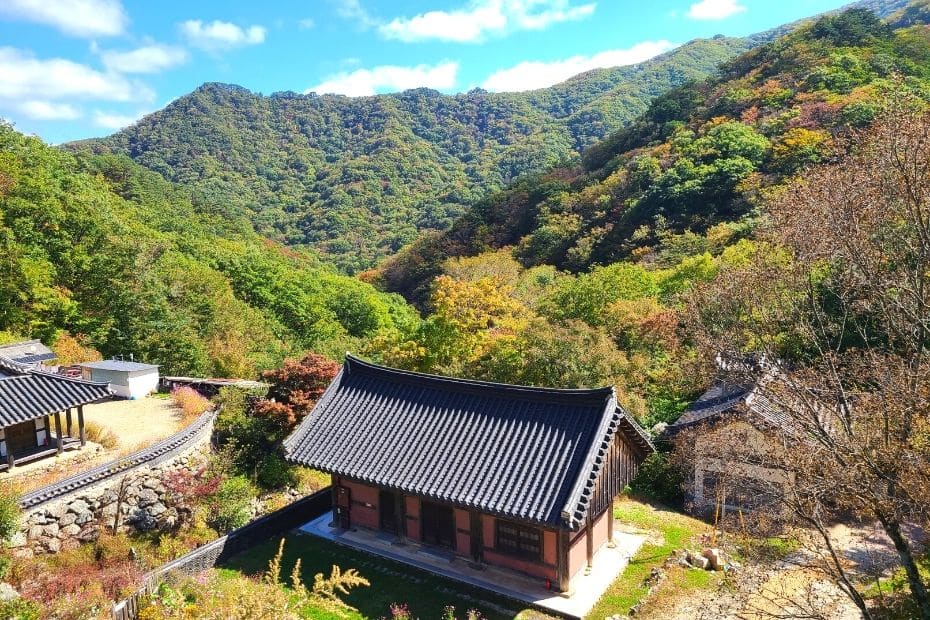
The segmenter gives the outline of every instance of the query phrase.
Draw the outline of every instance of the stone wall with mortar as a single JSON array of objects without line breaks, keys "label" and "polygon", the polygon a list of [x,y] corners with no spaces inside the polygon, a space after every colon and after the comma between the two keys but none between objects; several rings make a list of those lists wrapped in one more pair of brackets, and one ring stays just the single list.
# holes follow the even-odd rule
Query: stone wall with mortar
[{"label": "stone wall with mortar", "polygon": [[183,469],[196,473],[204,462],[209,448],[208,444],[199,446],[185,453],[151,468],[140,468],[94,486],[88,487],[24,512],[19,529],[10,543],[14,554],[23,557],[44,553],[55,553],[64,549],[75,548],[83,542],[93,541],[104,531],[111,531],[119,502],[119,492],[121,485],[125,484],[124,498],[120,510],[120,531],[149,531],[158,529],[167,530],[173,528],[178,520],[178,512],[165,488],[164,481],[169,473]]}]

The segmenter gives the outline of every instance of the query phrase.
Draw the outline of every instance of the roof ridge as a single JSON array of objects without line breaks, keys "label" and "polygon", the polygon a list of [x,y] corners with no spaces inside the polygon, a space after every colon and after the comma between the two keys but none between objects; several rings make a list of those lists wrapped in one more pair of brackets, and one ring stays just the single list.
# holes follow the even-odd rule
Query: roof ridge
[{"label": "roof ridge", "polygon": [[587,514],[590,502],[590,497],[584,497],[593,478],[596,484],[596,478],[603,466],[596,463],[597,457],[606,444],[608,446],[618,429],[623,410],[618,404],[615,393],[611,387],[611,397],[606,409],[600,412],[602,418],[598,426],[596,437],[598,441],[592,441],[586,453],[576,479],[573,484],[565,504],[561,512],[561,516],[566,525],[573,528],[582,517]]},{"label": "roof ridge", "polygon": [[552,398],[562,396],[574,398],[588,397],[592,400],[605,401],[614,396],[614,386],[606,386],[598,388],[557,388],[534,386],[528,386],[446,376],[399,369],[381,365],[366,361],[347,353],[344,366],[348,375],[360,369],[371,374],[377,374],[408,382],[415,381],[418,385],[427,382],[449,388],[465,388],[494,389],[522,397],[537,396]]}]

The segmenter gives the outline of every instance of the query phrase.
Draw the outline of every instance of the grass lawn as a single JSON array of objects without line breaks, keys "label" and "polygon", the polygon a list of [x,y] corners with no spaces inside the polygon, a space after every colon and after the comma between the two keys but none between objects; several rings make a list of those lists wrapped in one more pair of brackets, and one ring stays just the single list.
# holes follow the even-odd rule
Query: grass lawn
[{"label": "grass lawn", "polygon": [[[614,505],[614,517],[627,525],[646,532],[650,537],[635,555],[626,569],[606,591],[588,617],[594,619],[600,619],[613,614],[625,615],[647,595],[649,586],[646,582],[653,568],[661,566],[673,551],[694,545],[689,543],[701,534],[710,531],[711,526],[701,521],[674,511],[624,498]],[[661,606],[661,601],[684,595],[693,590],[716,587],[722,578],[720,573],[676,567],[667,571],[667,578],[651,603]]]},{"label": "grass lawn", "polygon": [[[344,600],[367,618],[391,618],[390,607],[391,603],[407,603],[412,618],[441,619],[445,606],[454,605],[457,617],[464,618],[467,610],[476,608],[488,620],[499,620],[519,617],[523,619],[546,618],[544,614],[525,609],[521,603],[398,563],[349,548],[310,535],[293,533],[286,535],[281,575],[289,575],[298,556],[302,561],[302,576],[305,583],[312,584],[314,575],[321,572],[328,576],[334,564],[343,569],[354,568],[371,582],[371,586],[355,589]],[[279,542],[275,539],[232,558],[223,568],[247,574],[262,573],[277,550]]]}]

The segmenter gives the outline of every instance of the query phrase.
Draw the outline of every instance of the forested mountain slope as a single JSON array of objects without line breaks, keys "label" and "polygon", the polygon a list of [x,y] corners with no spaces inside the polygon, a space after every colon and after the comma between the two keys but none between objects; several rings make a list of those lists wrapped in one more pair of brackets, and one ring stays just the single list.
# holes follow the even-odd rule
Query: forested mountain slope
[{"label": "forested mountain slope", "polygon": [[809,165],[842,155],[843,141],[851,132],[872,122],[889,90],[910,90],[925,98],[930,92],[930,34],[926,25],[926,3],[915,3],[882,22],[864,8],[828,16],[725,63],[721,76],[681,86],[657,98],[640,118],[586,150],[581,165],[555,168],[539,176],[523,178],[504,191],[483,199],[446,233],[428,235],[386,262],[378,273],[384,286],[422,303],[431,281],[449,257],[474,255],[490,249],[513,246],[513,254],[525,267],[547,264],[573,272],[628,259],[666,266],[685,255],[719,249],[747,234],[763,202],[785,180]]},{"label": "forested mountain slope", "polygon": [[259,237],[246,219],[231,217],[216,205],[192,198],[189,190],[170,183],[124,156],[72,155],[0,125],[0,338],[37,337],[51,344],[66,331],[106,355],[129,355],[162,366],[162,373],[253,377],[258,369],[276,366],[284,356],[310,349],[340,353],[383,327],[401,328],[418,317],[398,296],[386,295],[352,278],[336,274],[311,257]]},{"label": "forested mountain slope", "polygon": [[546,169],[577,156],[577,151],[642,113],[649,101],[672,86],[710,74],[720,62],[748,48],[746,40],[722,38],[695,41],[640,65],[591,71],[551,88],[523,93],[490,93],[478,90],[449,97],[427,88],[370,97],[318,96],[285,92],[264,96],[234,85],[206,84],[110,138],[74,143],[70,148],[125,154],[169,179],[190,186],[201,199],[225,206],[231,217],[247,216],[261,233],[289,244],[309,244],[349,271],[367,267],[414,239],[420,229],[444,229],[473,202],[489,190],[499,188],[522,174]]}]

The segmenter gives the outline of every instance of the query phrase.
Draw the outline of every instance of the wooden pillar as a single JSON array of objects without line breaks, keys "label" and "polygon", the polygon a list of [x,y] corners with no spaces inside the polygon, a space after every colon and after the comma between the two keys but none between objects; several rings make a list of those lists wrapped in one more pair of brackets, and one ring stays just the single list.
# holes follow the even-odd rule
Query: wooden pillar
[{"label": "wooden pillar", "polygon": [[406,520],[406,505],[405,496],[400,492],[396,492],[393,494],[395,503],[395,514],[398,521],[396,526],[398,538],[402,541],[406,538],[407,529]]},{"label": "wooden pillar", "polygon": [[570,545],[569,532],[563,529],[558,532],[557,537],[557,568],[558,590],[563,593],[568,593],[570,586],[569,563]]},{"label": "wooden pillar", "polygon": [[61,419],[61,412],[56,411],[54,415],[55,415],[55,427],[57,442],[57,454],[61,455],[63,448],[62,428]]},{"label": "wooden pillar", "polygon": [[590,574],[593,566],[594,548],[594,534],[593,521],[590,515],[586,519],[585,529],[586,529],[585,535],[586,541],[586,574]]},{"label": "wooden pillar", "polygon": [[80,444],[83,448],[86,444],[86,435],[84,418],[83,411],[83,405],[77,407],[78,424],[80,441]]},{"label": "wooden pillar", "polygon": [[73,437],[72,430],[73,425],[72,420],[72,411],[70,407],[66,411],[66,435],[69,437]]},{"label": "wooden pillar", "polygon": [[606,515],[608,522],[608,548],[615,548],[616,544],[614,540],[615,522],[614,524],[613,504],[614,500],[612,499],[608,508],[607,515]]}]

